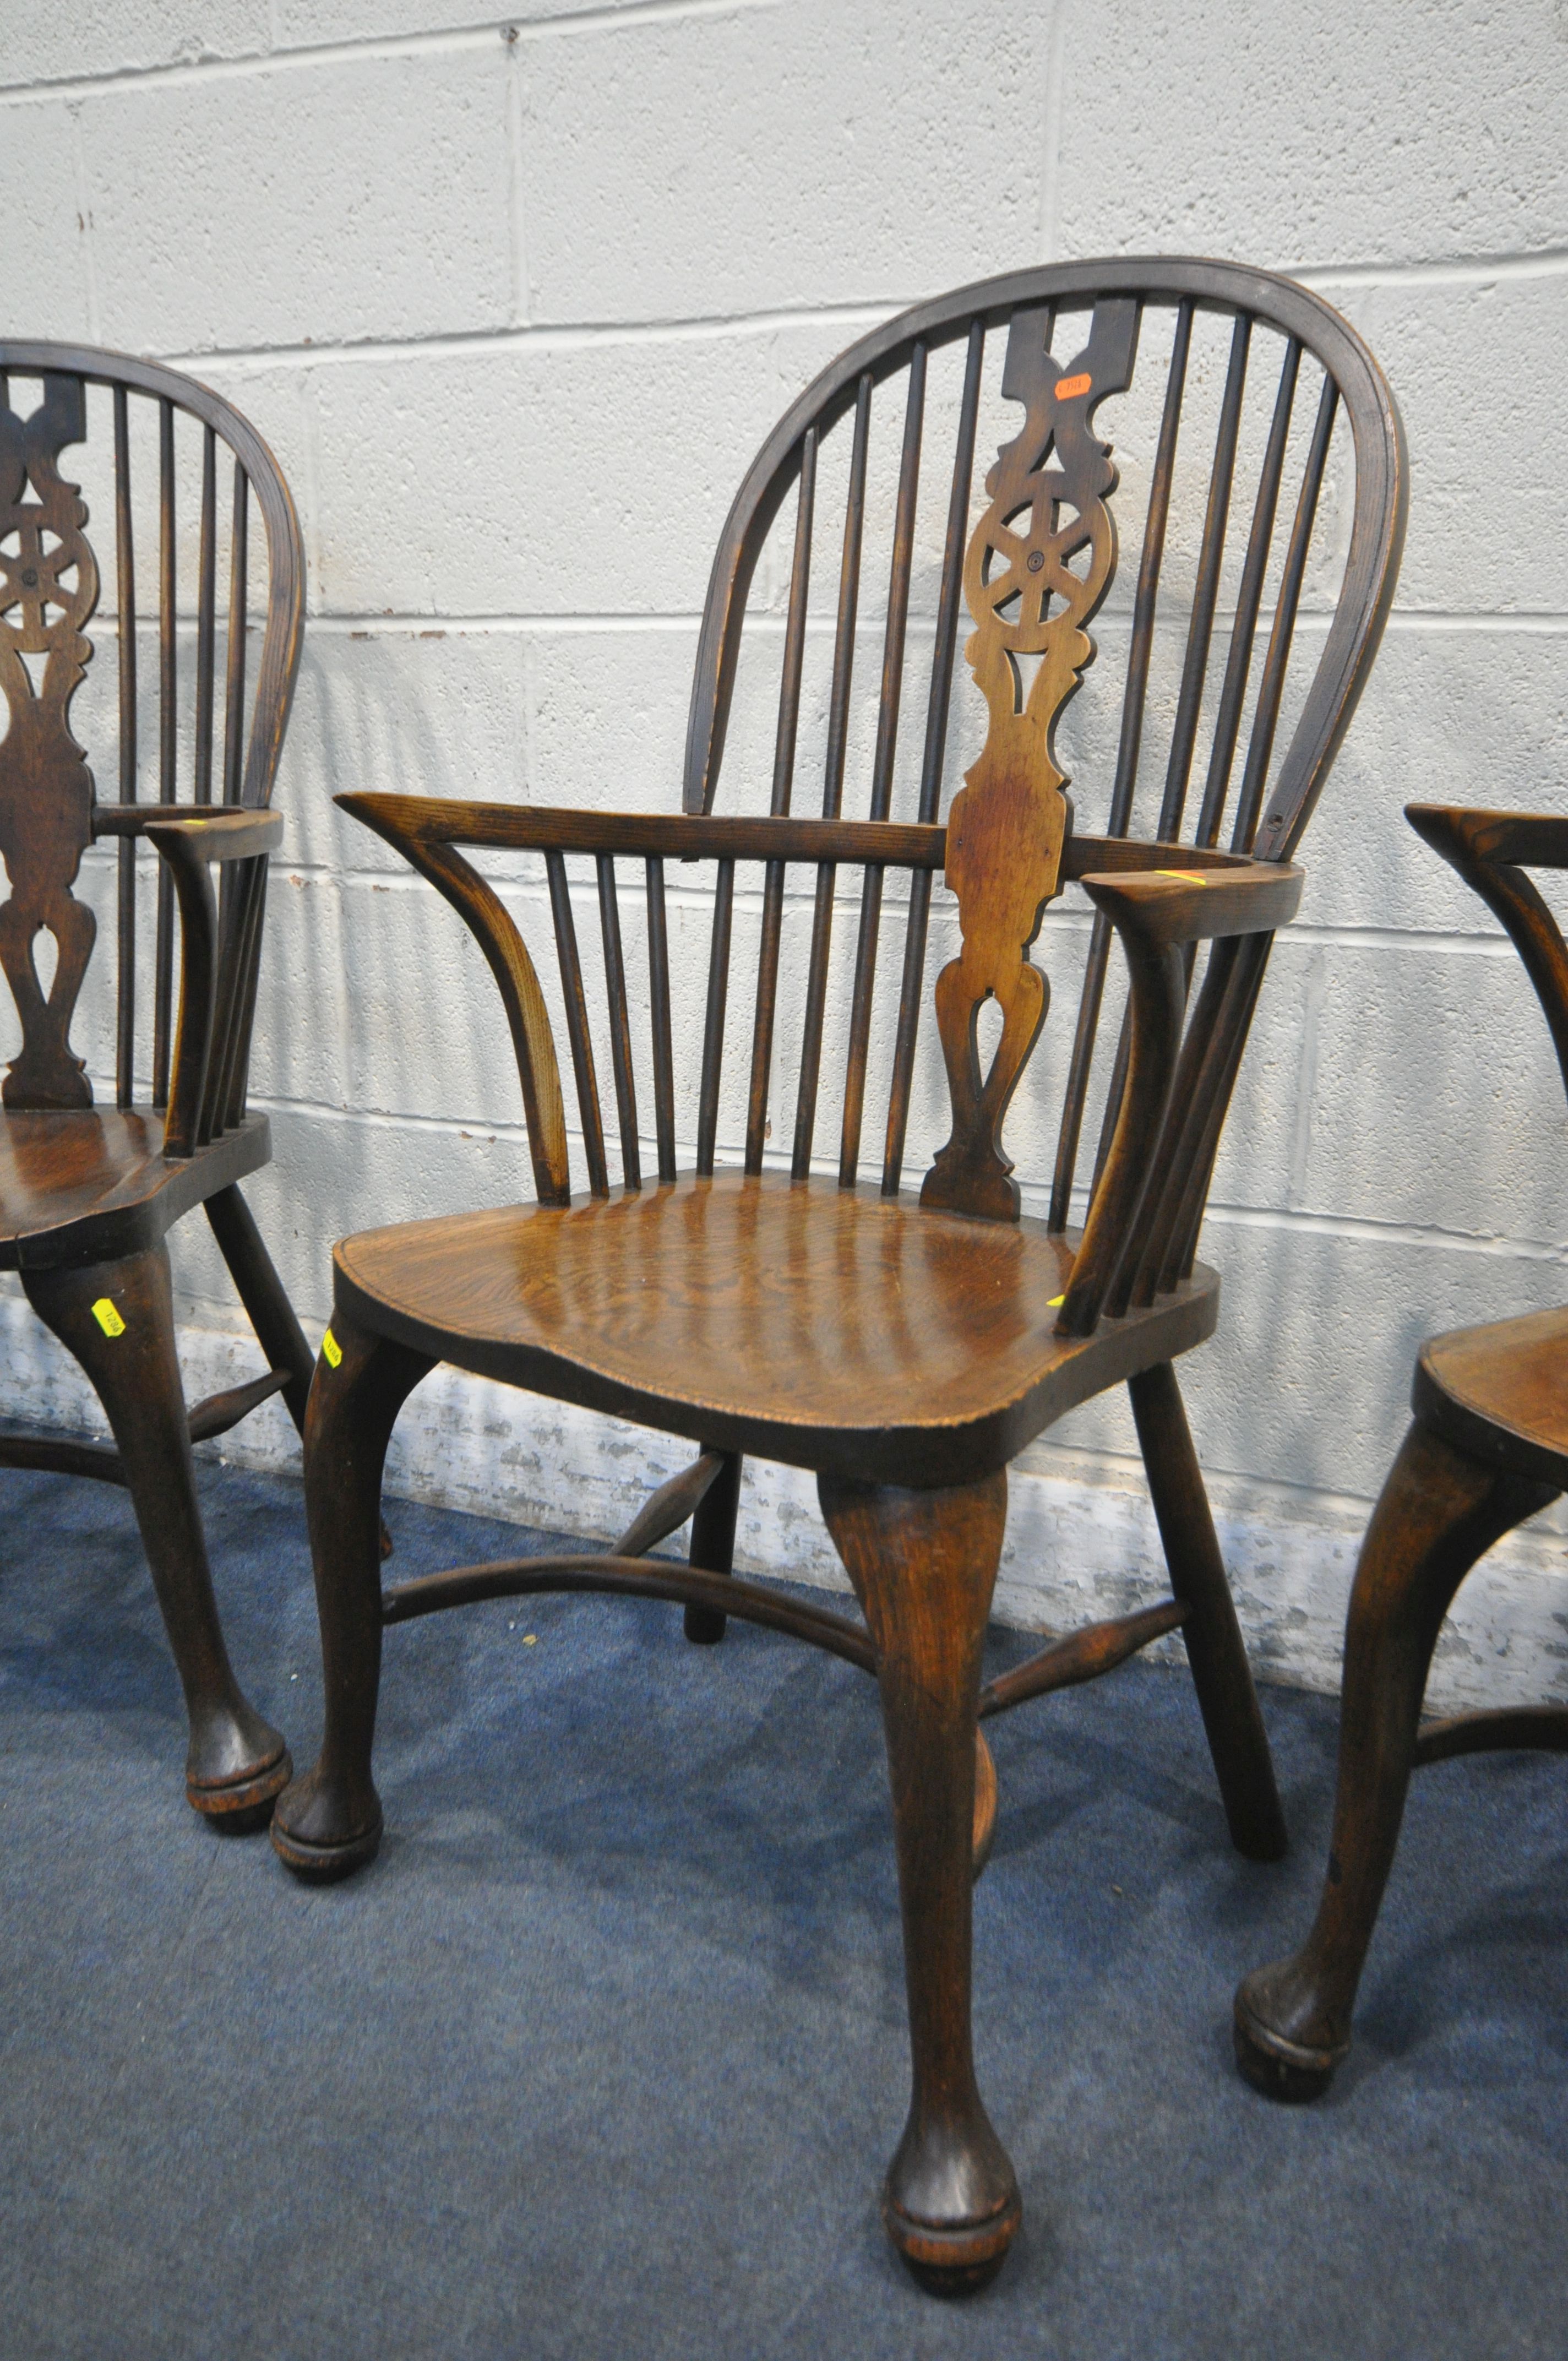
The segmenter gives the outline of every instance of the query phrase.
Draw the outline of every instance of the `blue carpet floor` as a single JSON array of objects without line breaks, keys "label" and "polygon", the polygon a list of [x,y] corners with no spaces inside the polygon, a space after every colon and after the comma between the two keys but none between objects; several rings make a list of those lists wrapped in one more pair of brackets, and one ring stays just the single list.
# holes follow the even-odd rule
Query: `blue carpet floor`
[{"label": "blue carpet floor", "polygon": [[[1288,1948],[1310,1906],[1332,1787],[1333,1704],[1275,1688],[1264,1697],[1297,1850],[1281,1870],[1253,1868],[1230,1852],[1186,1676],[1138,1666],[993,1724],[1003,1799],[997,1850],[977,1897],[977,2037],[982,2090],[1019,2170],[1026,2224],[1000,2282],[964,2307],[923,2298],[883,2246],[875,2197],[907,2095],[896,1905],[874,1690],[852,1669],[741,1626],[715,1652],[685,1647],[675,1609],[573,1599],[475,1608],[389,1634],[378,1768],[389,1833],[378,1864],[343,1888],[300,1888],[260,1839],[216,1839],[183,1805],[180,1702],[125,1497],[93,1485],[7,1472],[0,1483],[0,2353],[29,2361],[556,2356],[611,2361],[948,2356],[1398,2356],[1398,2361],[1568,2353],[1568,1894],[1559,1764],[1525,1756],[1453,1763],[1422,1773],[1366,1983],[1356,2057],[1319,2109],[1278,2111],[1240,2084],[1229,2059],[1229,1996],[1241,1971]],[[298,1489],[213,1467],[202,1480],[233,1652],[254,1697],[309,1761],[320,1722],[313,1606]],[[517,1549],[517,1531],[393,1503],[399,1575]]]}]

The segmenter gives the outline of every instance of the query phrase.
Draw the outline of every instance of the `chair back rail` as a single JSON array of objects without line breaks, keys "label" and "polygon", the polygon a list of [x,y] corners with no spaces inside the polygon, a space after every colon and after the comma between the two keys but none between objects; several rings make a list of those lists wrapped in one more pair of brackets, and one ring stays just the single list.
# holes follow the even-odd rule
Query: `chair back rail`
[{"label": "chair back rail", "polygon": [[[60,344],[0,339],[0,669],[11,725],[0,746],[0,839],[12,890],[0,916],[0,956],[21,1020],[22,1048],[3,1085],[7,1108],[88,1106],[93,1088],[68,1036],[97,929],[92,909],[72,894],[82,855],[99,837],[118,837],[114,1052],[116,1104],[132,1105],[140,1076],[156,1108],[169,1105],[174,1038],[174,886],[160,861],[152,929],[149,1026],[138,1027],[138,814],[269,804],[298,667],[303,609],[302,544],[291,496],[272,455],[253,427],[221,397],[181,374],[136,358]],[[265,906],[266,856],[225,862],[219,895],[211,1052],[181,1130],[188,1153],[243,1116]],[[78,746],[69,713],[94,655],[85,632],[103,581],[114,583],[117,691],[113,718],[98,715],[118,747]],[[100,571],[80,486],[62,474],[71,447],[89,442],[109,488],[99,522],[114,533],[113,565]],[[262,519],[261,647],[249,687],[253,509]],[[43,930],[56,944],[54,974],[46,993],[34,957]]]},{"label": "chair back rail", "polygon": [[[1292,282],[1224,263],[1120,261],[1039,269],[959,291],[877,328],[828,368],[789,410],[744,479],[720,538],[698,642],[681,816],[606,815],[345,798],[415,860],[477,926],[510,1000],[541,1192],[564,1203],[571,1188],[564,1104],[530,1012],[546,997],[509,910],[456,847],[542,853],[583,1164],[591,1193],[644,1182],[642,1071],[660,1182],[672,1181],[684,1123],[700,1176],[724,1159],[859,1181],[874,1108],[883,1191],[904,1187],[926,998],[933,998],[952,1131],[924,1172],[922,1202],[970,1213],[1015,1218],[1021,1202],[1001,1127],[1047,1016],[1050,979],[1029,957],[1047,909],[1074,880],[1162,868],[1202,879],[1224,862],[1281,867],[1299,844],[1377,646],[1396,580],[1407,502],[1402,438],[1390,391],[1362,340],[1325,302]],[[1083,950],[1048,1179],[1048,1226],[1083,1222],[1095,1277],[1072,1322],[1149,1301],[1191,1268],[1213,1163],[1272,938],[1255,916],[1147,937],[1150,905],[1093,889],[1088,924],[1052,921],[1052,951]],[[1131,595],[1111,612],[1126,648],[1113,691],[1119,724],[1082,768],[1097,837],[1076,824],[1058,734],[1121,572]],[[725,759],[749,650],[774,667],[766,812],[725,814]],[[1133,419],[1140,351],[1155,354],[1136,561],[1119,566],[1120,481],[1098,412]],[[635,963],[620,903],[630,862],[640,863],[652,1057],[637,1056]],[[687,934],[696,864],[710,878],[702,978],[671,969],[672,892]],[[820,818],[795,810],[808,730],[819,726]],[[677,1102],[673,1038],[699,1066],[694,1104]],[[1121,931],[1136,990],[1112,989],[1111,935]],[[829,1034],[835,1035],[836,1136],[823,1137]],[[930,650],[918,706],[905,681],[915,647]],[[1304,611],[1321,642],[1289,675]],[[959,743],[972,759],[948,800],[949,751]],[[803,943],[790,996],[780,988],[795,929]],[[959,933],[932,984],[928,946]],[[1110,1059],[1095,1057],[1106,1016],[1118,1029]],[[595,906],[602,962],[585,950]],[[743,928],[748,974],[731,976]]]}]

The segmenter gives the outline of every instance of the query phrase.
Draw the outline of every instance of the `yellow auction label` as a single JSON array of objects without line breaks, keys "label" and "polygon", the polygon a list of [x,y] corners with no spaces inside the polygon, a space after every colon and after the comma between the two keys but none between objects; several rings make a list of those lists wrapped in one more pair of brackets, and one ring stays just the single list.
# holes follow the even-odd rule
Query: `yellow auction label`
[{"label": "yellow auction label", "polygon": [[329,1367],[335,1369],[341,1363],[343,1356],[341,1347],[330,1328],[323,1335],[322,1353]]},{"label": "yellow auction label", "polygon": [[106,1336],[115,1339],[125,1333],[126,1324],[111,1299],[104,1297],[94,1301],[91,1308],[93,1315]]}]

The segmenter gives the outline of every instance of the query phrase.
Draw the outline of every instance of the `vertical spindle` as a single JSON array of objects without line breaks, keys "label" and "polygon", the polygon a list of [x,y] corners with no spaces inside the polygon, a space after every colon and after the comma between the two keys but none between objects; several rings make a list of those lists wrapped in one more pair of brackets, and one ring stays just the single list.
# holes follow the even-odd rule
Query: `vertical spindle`
[{"label": "vertical spindle", "polygon": [[1233,764],[1255,634],[1256,622],[1273,534],[1301,352],[1299,342],[1291,337],[1287,344],[1267,446],[1258,485],[1205,787],[1195,841],[1210,847],[1217,843]]},{"label": "vertical spindle", "polygon": [[1325,374],[1314,428],[1302,478],[1261,682],[1233,836],[1233,850],[1251,851],[1272,751],[1304,573],[1335,416],[1337,388],[1332,378]]},{"label": "vertical spindle", "polygon": [[[970,329],[952,477],[922,761],[918,819],[933,825],[939,812],[964,556],[967,540],[985,330],[978,319]],[[885,1196],[899,1193],[924,978],[932,873],[922,869],[912,873],[900,1001],[889,1102],[882,1189]]]},{"label": "vertical spindle", "polygon": [[546,866],[568,1035],[574,1067],[591,1195],[603,1198],[609,1194],[600,1109],[582,973],[564,854],[557,849],[545,852]]},{"label": "vertical spindle", "polygon": [[[175,537],[174,413],[170,399],[159,397],[159,802],[171,805],[176,800],[177,697]],[[154,1036],[152,1090],[154,1105],[168,1104],[171,1040],[173,906],[170,876],[159,862],[156,931]]]},{"label": "vertical spindle", "polygon": [[676,1178],[671,1007],[666,910],[663,858],[649,855],[645,861],[655,1126],[660,1185],[671,1185]]},{"label": "vertical spindle", "polygon": [[215,434],[210,423],[203,429],[199,547],[198,622],[193,799],[202,804],[212,800],[215,611]]},{"label": "vertical spindle", "polygon": [[[892,558],[870,813],[872,821],[886,820],[890,809],[901,702],[914,533],[917,501],[927,368],[926,346],[916,341],[911,357]],[[850,1014],[850,1038],[841,1122],[839,1186],[852,1187],[857,1180],[884,872],[879,864],[868,863],[864,871]]]},{"label": "vertical spindle", "polygon": [[248,479],[236,457],[234,471],[231,546],[231,575],[226,664],[224,784],[224,800],[229,804],[241,801],[243,781],[247,574]]},{"label": "vertical spindle", "polygon": [[717,862],[698,1116],[696,1170],[699,1177],[711,1177],[714,1167],[731,932],[734,872],[734,861],[721,859]]},{"label": "vertical spindle", "polygon": [[[773,816],[787,815],[791,806],[808,592],[817,446],[817,429],[811,428],[804,439],[771,807]],[[783,862],[768,862],[764,875],[763,907],[746,1132],[745,1168],[748,1172],[761,1171],[766,1129],[784,876]]]},{"label": "vertical spindle", "polygon": [[609,1002],[612,1068],[621,1142],[624,1186],[636,1189],[641,1186],[641,1158],[630,1024],[614,859],[610,854],[599,854],[596,861]]},{"label": "vertical spindle", "polygon": [[[135,574],[128,441],[127,391],[124,385],[115,385],[113,395],[115,482],[116,586],[118,645],[119,799],[127,804],[137,801],[138,774]],[[116,1104],[123,1109],[133,1104],[134,1090],[137,872],[135,838],[121,837],[117,848]]]}]

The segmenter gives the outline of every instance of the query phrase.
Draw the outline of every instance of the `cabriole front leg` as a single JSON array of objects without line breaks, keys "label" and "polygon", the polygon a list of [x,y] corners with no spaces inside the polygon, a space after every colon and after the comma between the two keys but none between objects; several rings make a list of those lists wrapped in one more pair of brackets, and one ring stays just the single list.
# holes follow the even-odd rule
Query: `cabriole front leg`
[{"label": "cabriole front leg", "polygon": [[23,1284],[32,1306],[81,1365],[98,1394],[114,1433],[185,1699],[190,1729],[186,1793],[192,1808],[231,1832],[259,1826],[270,1816],[272,1802],[292,1770],[284,1740],[247,1703],[231,1668],[218,1616],[194,1483],[188,1421],[175,1345],[169,1257],[162,1244],[122,1259],[91,1266],[23,1273]]},{"label": "cabriole front leg", "polygon": [[997,2272],[1020,2224],[1021,2203],[1012,2165],[986,2114],[974,2079],[970,2021],[972,1858],[977,1712],[981,1648],[1005,1522],[1006,1477],[1000,1472],[976,1484],[929,1492],[875,1486],[824,1474],[818,1480],[824,1515],[861,1603],[878,1655],[899,1871],[912,2059],[912,2094],[908,2120],[884,2184],[883,2218],[892,2241],[918,2279],[938,2293],[963,2293],[984,2285]]},{"label": "cabriole front leg", "polygon": [[1270,2097],[1293,2102],[1319,2096],[1349,2048],[1355,1993],[1398,1841],[1430,1662],[1443,1618],[1466,1573],[1497,1540],[1555,1497],[1551,1488],[1486,1468],[1419,1425],[1411,1428],[1376,1505],[1359,1558],[1347,1619],[1336,1804],[1326,1879],[1315,1924],[1299,1954],[1245,1978],[1234,1999],[1234,2036],[1238,2061],[1248,2081]]},{"label": "cabriole front leg", "polygon": [[335,1362],[324,1343],[311,1390],[304,1437],[306,1501],[322,1639],[324,1695],[324,1740],[316,1764],[280,1796],[273,1822],[272,1843],[288,1867],[302,1877],[324,1882],[344,1876],[376,1855],[383,1818],[371,1768],[381,1648],[379,1493],[387,1447],[400,1405],[433,1365],[429,1357],[356,1329],[335,1311],[330,1336]]}]

